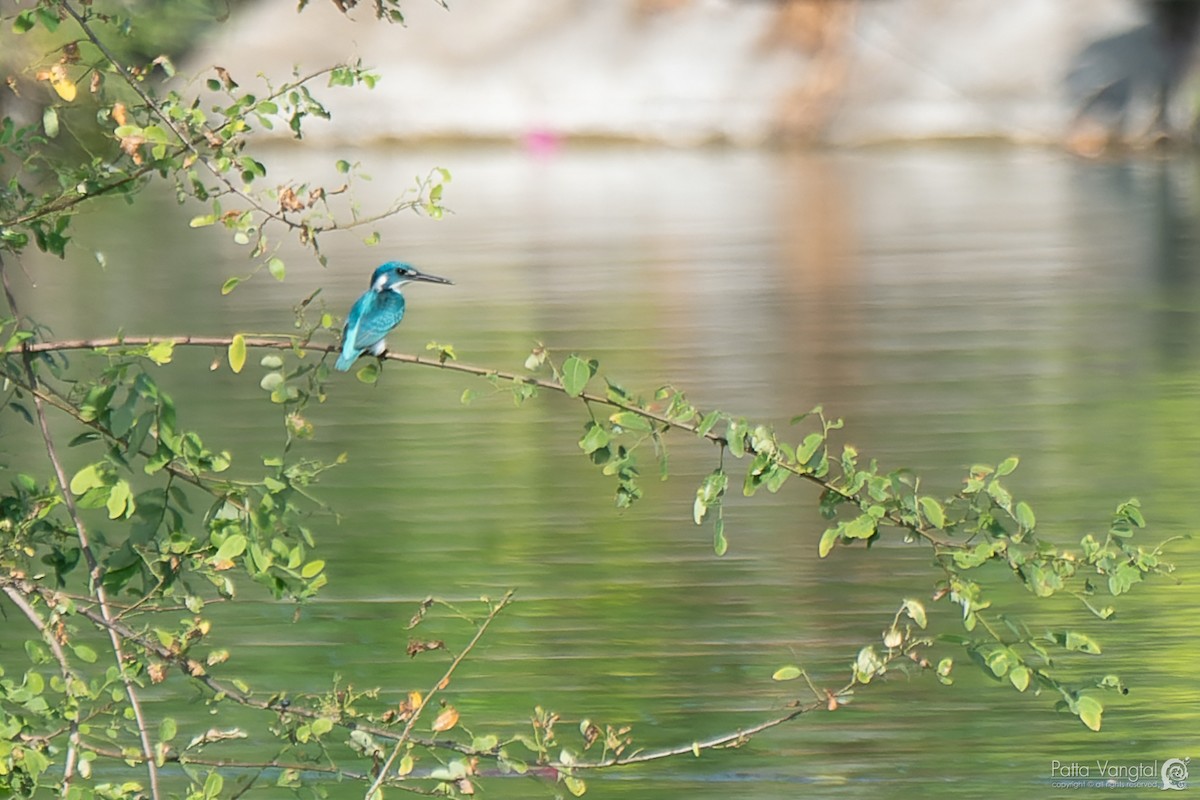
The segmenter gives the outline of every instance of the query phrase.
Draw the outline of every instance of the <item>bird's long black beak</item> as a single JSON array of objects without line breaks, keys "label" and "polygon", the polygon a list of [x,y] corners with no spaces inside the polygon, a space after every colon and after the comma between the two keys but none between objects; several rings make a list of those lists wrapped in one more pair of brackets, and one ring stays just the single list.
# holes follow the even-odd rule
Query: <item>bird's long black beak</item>
[{"label": "bird's long black beak", "polygon": [[414,270],[408,277],[410,281],[419,282],[426,282],[450,285],[453,285],[453,281],[449,279],[442,277]]}]

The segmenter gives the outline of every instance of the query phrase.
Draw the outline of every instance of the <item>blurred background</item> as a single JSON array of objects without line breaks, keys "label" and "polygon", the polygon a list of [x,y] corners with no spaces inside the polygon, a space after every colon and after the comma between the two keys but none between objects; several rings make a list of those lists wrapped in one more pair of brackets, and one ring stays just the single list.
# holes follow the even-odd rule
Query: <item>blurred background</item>
[{"label": "blurred background", "polygon": [[[382,76],[374,91],[319,88],[333,119],[314,120],[299,143],[281,129],[252,140],[271,181],[336,180],[335,159],[354,159],[372,179],[354,188],[362,210],[380,209],[434,165],[451,170],[444,220],[402,214],[366,231],[327,236],[323,268],[295,241],[280,245],[289,270],[282,286],[262,275],[222,297],[224,279],[248,272],[247,248],[187,222],[196,213],[161,186],[133,204],[102,201],[80,214],[68,261],[30,258],[17,288],[27,311],[62,336],[290,330],[293,305],[319,288],[332,313],[344,314],[378,262],[400,257],[457,284],[414,287],[393,349],[421,353],[426,341],[450,342],[466,362],[516,370],[534,343],[599,357],[607,374],[644,393],[671,382],[703,409],[721,408],[780,426],[818,403],[848,423],[842,438],[886,468],[913,467],[931,493],[953,493],[969,464],[1023,457],[1010,485],[1033,505],[1046,536],[1065,543],[1106,527],[1116,503],[1138,495],[1150,522],[1147,543],[1195,530],[1200,480],[1200,165],[1192,151],[1196,97],[1191,67],[1199,3],[1114,0],[453,0],[448,11],[430,0],[405,2],[406,27],[378,23],[368,1],[343,13],[327,0],[313,0],[298,15],[292,3],[129,3],[148,39],[124,43],[148,59],[167,46],[180,65],[176,88],[196,93],[218,65],[246,88],[357,57]],[[546,397],[515,409],[508,397],[458,404],[469,379],[388,364],[377,387],[339,378],[327,403],[307,410],[317,432],[306,453],[351,460],[322,479],[319,495],[341,513],[312,519],[331,584],[292,626],[292,608],[265,601],[217,611],[213,640],[237,654],[227,668],[254,683],[320,692],[333,672],[395,700],[440,675],[441,662],[402,655],[415,602],[432,593],[460,601],[517,587],[518,600],[447,695],[466,718],[512,731],[537,703],[563,713],[565,731],[583,718],[632,726],[638,747],[686,744],[778,713],[799,691],[769,678],[785,662],[806,666],[819,686],[841,685],[858,647],[874,641],[906,595],[929,602],[934,632],[961,631],[959,607],[928,600],[938,573],[921,547],[846,548],[816,559],[822,522],[806,486],[728,503],[725,558],[689,517],[697,481],[715,466],[716,452],[694,441],[671,442],[672,480],[659,485],[646,462],[646,498],[624,514],[611,508],[611,484],[580,455],[578,410]],[[1137,586],[1105,624],[1068,598],[1042,610],[1002,574],[1000,596],[1037,627],[1066,620],[1103,642],[1106,670],[1123,674],[1131,694],[1108,696],[1100,734],[962,663],[952,688],[924,676],[887,681],[843,709],[772,731],[739,750],[596,776],[589,797],[717,797],[1052,796],[1050,761],[1161,760],[1192,755],[1197,727],[1195,615],[1200,555],[1191,541],[1171,545],[1181,580]],[[180,353],[159,379],[180,397],[181,419],[251,474],[282,433],[252,363],[242,375],[207,371],[216,353]],[[9,453],[38,452],[34,431],[5,419],[0,444]],[[492,797],[525,797],[543,791],[506,778],[487,784]],[[202,707],[174,709],[183,736],[209,724]],[[1068,667],[1084,679],[1098,668],[1079,655]]]},{"label": "blurred background", "polygon": [[403,4],[411,35],[374,22],[371,4],[363,3],[344,15],[330,2],[313,2],[298,16],[273,3],[239,4],[226,25],[191,60],[198,67],[216,57],[235,74],[253,74],[267,65],[312,67],[354,55],[388,75],[375,93],[338,98],[332,124],[318,135],[354,142],[423,138],[519,139],[540,148],[560,137],[649,141],[671,144],[801,142],[843,144],[929,139],[992,138],[1030,142],[1068,141],[1088,153],[1110,140],[1143,141],[1167,134],[1190,140],[1195,114],[1195,91],[1186,89],[1200,7],[1189,0],[749,0],[505,0],[460,0],[448,10],[431,1]]}]

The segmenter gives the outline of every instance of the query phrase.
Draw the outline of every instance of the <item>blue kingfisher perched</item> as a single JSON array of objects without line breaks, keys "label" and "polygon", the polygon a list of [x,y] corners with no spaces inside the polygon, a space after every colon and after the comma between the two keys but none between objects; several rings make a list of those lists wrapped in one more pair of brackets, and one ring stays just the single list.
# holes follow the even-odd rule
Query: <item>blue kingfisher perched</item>
[{"label": "blue kingfisher perched", "polygon": [[383,264],[374,270],[369,288],[354,304],[349,312],[343,332],[342,349],[334,367],[340,371],[348,371],[359,356],[368,351],[380,357],[386,350],[385,336],[403,320],[406,302],[400,288],[411,282],[425,282],[447,284],[454,283],[445,278],[421,272],[409,264],[394,261]]}]

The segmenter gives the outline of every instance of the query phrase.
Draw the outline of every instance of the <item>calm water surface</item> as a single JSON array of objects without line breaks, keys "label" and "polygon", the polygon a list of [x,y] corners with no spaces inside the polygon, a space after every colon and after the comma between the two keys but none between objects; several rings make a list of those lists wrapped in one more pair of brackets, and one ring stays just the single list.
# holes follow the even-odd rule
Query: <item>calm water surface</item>
[{"label": "calm water surface", "polygon": [[[1104,527],[1116,502],[1138,495],[1153,526],[1148,541],[1192,531],[1200,501],[1200,264],[1198,164],[1189,160],[1087,162],[1044,151],[938,148],[820,154],[636,149],[563,150],[543,158],[490,149],[357,154],[373,176],[359,200],[382,204],[434,164],[453,170],[445,221],[403,216],[378,225],[384,241],[370,249],[355,232],[326,238],[327,270],[286,244],[287,283],[260,276],[225,298],[216,290],[226,277],[248,271],[243,251],[214,233],[187,230],[192,212],[165,202],[109,207],[84,217],[71,264],[35,263],[38,287],[21,286],[26,307],[62,335],[287,331],[293,304],[314,290],[339,315],[364,287],[375,263],[401,257],[457,283],[410,290],[410,314],[392,348],[417,352],[431,339],[452,343],[466,362],[516,370],[535,341],[599,357],[607,373],[644,392],[671,382],[703,408],[717,407],[780,425],[818,403],[847,421],[845,439],[886,467],[911,466],[948,494],[968,464],[1023,457],[1011,484],[1037,508],[1040,527],[1065,542]],[[431,683],[446,665],[437,655],[411,661],[404,654],[414,604],[429,594],[464,602],[516,588],[519,597],[445,695],[479,731],[518,732],[536,704],[559,711],[566,744],[580,718],[631,726],[639,747],[685,744],[778,714],[802,688],[769,680],[778,665],[802,663],[820,686],[841,686],[858,647],[875,641],[903,596],[928,597],[936,576],[922,548],[890,547],[815,557],[822,525],[807,487],[792,482],[778,495],[728,501],[729,554],[714,557],[709,532],[689,519],[696,481],[716,464],[716,451],[685,438],[672,442],[672,480],[659,484],[647,462],[646,499],[623,515],[611,507],[612,484],[579,455],[580,411],[556,396],[516,407],[505,397],[459,405],[462,389],[488,385],[436,370],[390,365],[375,388],[339,377],[327,403],[308,412],[318,432],[307,453],[351,460],[322,479],[318,493],[342,515],[313,518],[331,584],[292,624],[293,607],[265,600],[218,612],[214,643],[234,651],[228,674],[298,693],[327,690],[333,673],[358,687],[381,686],[389,699]],[[740,749],[593,776],[589,797],[705,797],[1052,796],[1050,762],[1147,761],[1200,756],[1196,546],[1186,541],[1172,548],[1182,582],[1158,580],[1120,601],[1118,619],[1102,625],[1067,600],[1038,611],[1019,588],[1008,596],[1035,621],[1067,618],[1103,641],[1105,665],[1077,664],[1078,674],[1120,671],[1132,692],[1110,698],[1099,735],[1053,710],[1051,698],[1020,695],[961,666],[949,689],[924,676],[873,686],[845,710],[796,721]],[[241,376],[207,372],[213,354],[188,352],[160,372],[192,425],[250,473],[279,440],[279,421],[250,366]],[[335,154],[276,154],[275,174],[329,174]],[[546,790],[522,780],[491,780],[489,797],[546,796]],[[0,433],[10,454],[38,444],[10,418]],[[209,727],[202,705],[180,710],[182,739]],[[957,614],[946,602],[930,607],[937,630],[954,630]],[[463,637],[449,622],[433,622],[420,636]]]}]

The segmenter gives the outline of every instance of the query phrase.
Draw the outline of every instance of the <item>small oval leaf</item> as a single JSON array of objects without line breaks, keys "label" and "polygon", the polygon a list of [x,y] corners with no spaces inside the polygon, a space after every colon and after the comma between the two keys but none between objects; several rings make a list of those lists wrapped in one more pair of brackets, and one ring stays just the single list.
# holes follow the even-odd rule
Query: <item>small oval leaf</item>
[{"label": "small oval leaf", "polygon": [[789,681],[798,678],[802,675],[802,671],[797,666],[790,665],[777,669],[771,678],[776,681]]},{"label": "small oval leaf", "polygon": [[459,717],[457,710],[452,706],[447,705],[441,712],[434,721],[432,725],[432,730],[436,732],[442,732],[451,729],[457,724]]},{"label": "small oval leaf", "polygon": [[247,349],[244,335],[239,333],[234,336],[229,346],[227,355],[229,364],[234,373],[240,373],[244,367],[247,355]]}]

